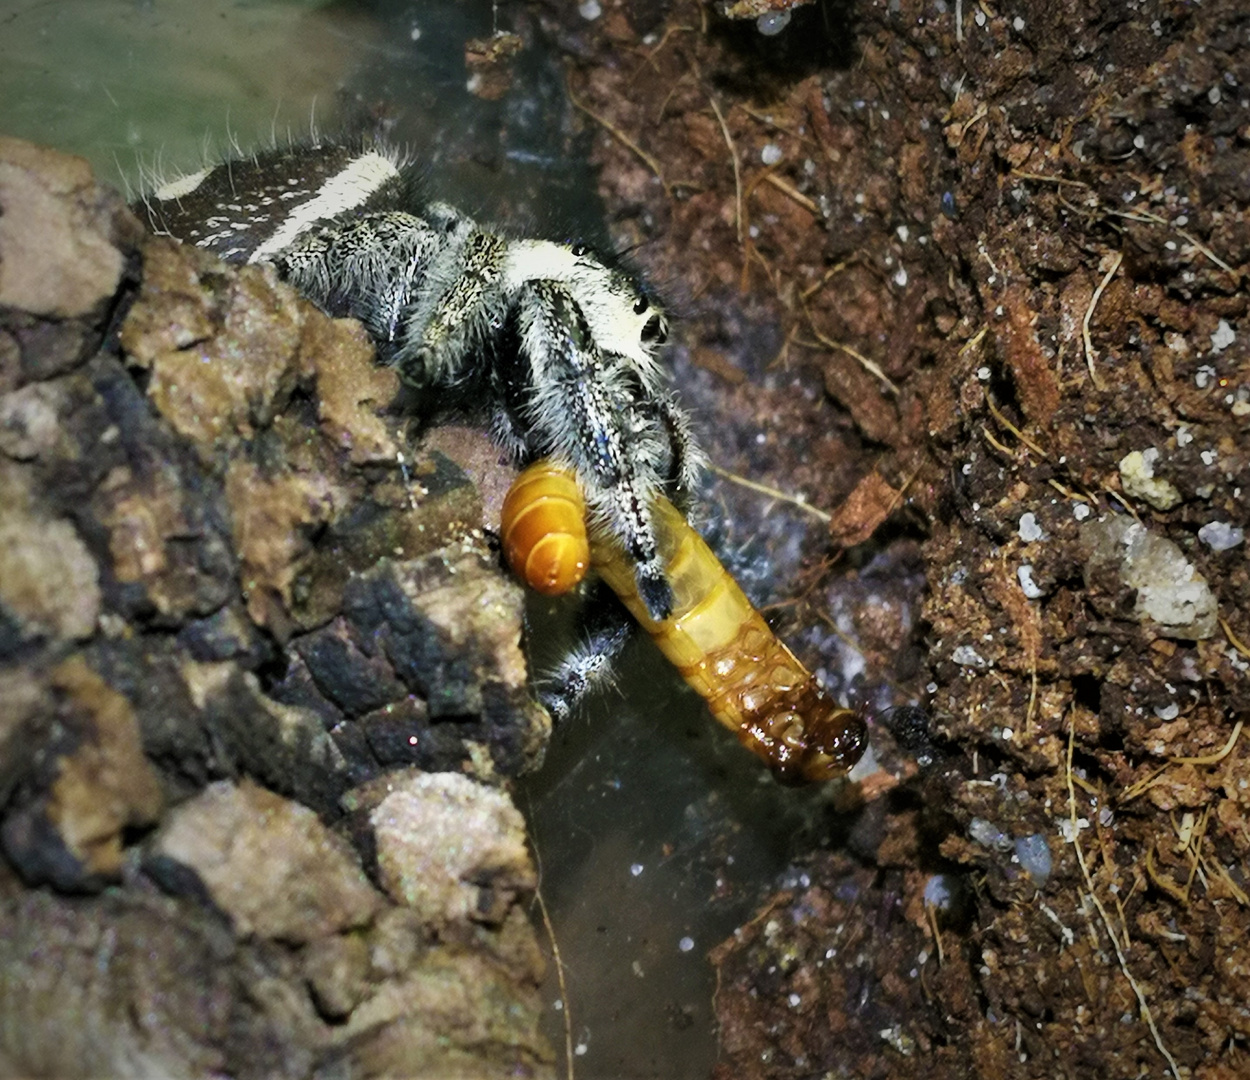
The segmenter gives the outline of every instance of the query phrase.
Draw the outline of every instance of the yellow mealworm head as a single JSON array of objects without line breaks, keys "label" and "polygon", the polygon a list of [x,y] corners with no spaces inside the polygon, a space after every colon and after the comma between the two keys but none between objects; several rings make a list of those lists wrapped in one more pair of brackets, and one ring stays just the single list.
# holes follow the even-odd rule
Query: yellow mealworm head
[{"label": "yellow mealworm head", "polygon": [[780,781],[792,784],[822,782],[843,775],[855,765],[867,747],[866,723],[857,712],[835,704],[812,678],[787,692],[773,696],[767,707],[748,719],[738,731],[741,741],[767,763]]}]

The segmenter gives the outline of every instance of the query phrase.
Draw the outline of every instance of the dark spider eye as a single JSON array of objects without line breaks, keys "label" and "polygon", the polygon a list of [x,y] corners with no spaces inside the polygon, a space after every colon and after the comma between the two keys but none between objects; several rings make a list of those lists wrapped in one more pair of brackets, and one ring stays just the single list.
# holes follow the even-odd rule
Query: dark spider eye
[{"label": "dark spider eye", "polygon": [[582,257],[588,253],[588,247],[584,244],[579,243],[571,246],[571,253],[576,257]]},{"label": "dark spider eye", "polygon": [[635,301],[633,308],[634,313],[640,315],[647,311],[649,304],[648,297],[642,296]]},{"label": "dark spider eye", "polygon": [[658,315],[653,315],[644,325],[641,336],[643,341],[654,343],[658,345],[665,343],[667,336],[667,326],[664,320]]}]

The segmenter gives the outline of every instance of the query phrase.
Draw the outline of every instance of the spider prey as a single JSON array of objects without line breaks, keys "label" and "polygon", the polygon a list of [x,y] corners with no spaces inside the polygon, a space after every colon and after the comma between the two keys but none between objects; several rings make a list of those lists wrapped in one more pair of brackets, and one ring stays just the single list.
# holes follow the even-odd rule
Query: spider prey
[{"label": "spider prey", "polygon": [[[715,715],[786,779],[824,779],[849,769],[863,748],[863,720],[831,702],[771,632],[682,515],[703,461],[654,353],[667,337],[667,320],[635,278],[578,244],[519,238],[486,229],[445,203],[418,204],[408,171],[396,155],[382,148],[307,144],[228,162],[159,187],[144,200],[154,231],[195,243],[233,262],[265,262],[329,315],[359,318],[375,342],[381,360],[429,398],[432,411],[484,415],[499,443],[519,466],[538,461],[570,473],[583,496],[599,573],[706,699]],[[563,663],[541,696],[554,715],[563,717],[607,672],[633,626],[619,604],[591,605],[587,643]],[[515,532],[519,547],[530,553],[557,539],[549,570],[529,569],[552,592],[570,586],[586,568],[583,554],[569,579],[542,575],[563,570],[580,514],[574,497],[572,521],[551,518],[552,503]],[[532,491],[516,501],[523,511],[537,495]],[[505,522],[506,544],[515,527]]]},{"label": "spider prey", "polygon": [[[521,473],[505,501],[501,524],[508,561],[532,587],[548,593],[560,592],[580,578],[585,557],[691,687],[704,699],[711,714],[785,781],[820,781],[844,774],[861,757],[867,736],[864,721],[855,710],[838,706],[771,629],[698,533],[669,501],[658,495],[653,507],[662,555],[674,588],[674,609],[669,619],[653,620],[641,601],[629,559],[615,540],[601,536],[588,538],[580,520],[577,480],[559,464],[539,460]],[[591,662],[604,655],[602,650],[587,655]],[[576,657],[564,668],[567,677]]]},{"label": "spider prey", "polygon": [[159,187],[144,199],[153,230],[195,243],[233,262],[270,262],[294,287],[332,316],[353,316],[366,325],[381,358],[440,410],[485,415],[496,439],[518,464],[546,456],[572,468],[585,494],[593,526],[618,539],[634,564],[639,595],[657,620],[671,613],[673,597],[657,547],[653,500],[661,493],[684,506],[702,461],[654,353],[667,337],[667,320],[635,278],[578,244],[515,238],[487,229],[443,202],[416,208],[411,173],[395,153],[381,147],[304,144],[228,162]]}]

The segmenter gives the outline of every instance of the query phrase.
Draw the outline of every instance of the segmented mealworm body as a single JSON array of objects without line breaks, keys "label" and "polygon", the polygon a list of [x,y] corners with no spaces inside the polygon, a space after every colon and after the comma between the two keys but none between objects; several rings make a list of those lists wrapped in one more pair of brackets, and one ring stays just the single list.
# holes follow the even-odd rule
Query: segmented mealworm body
[{"label": "segmented mealworm body", "polygon": [[590,563],[586,521],[586,506],[576,479],[570,470],[544,460],[527,467],[515,480],[506,497],[501,514],[501,533],[505,557],[513,572],[535,590],[546,595],[559,595],[574,589],[585,576]]},{"label": "segmented mealworm body", "polygon": [[837,705],[771,629],[702,538],[669,501],[659,496],[652,505],[661,556],[675,597],[671,616],[658,621],[651,618],[636,589],[634,567],[620,546],[610,538],[591,536],[591,563],[686,680],[705,699],[714,717],[769,766],[781,781],[818,782],[841,775],[855,765],[867,745],[866,727],[859,713]]}]

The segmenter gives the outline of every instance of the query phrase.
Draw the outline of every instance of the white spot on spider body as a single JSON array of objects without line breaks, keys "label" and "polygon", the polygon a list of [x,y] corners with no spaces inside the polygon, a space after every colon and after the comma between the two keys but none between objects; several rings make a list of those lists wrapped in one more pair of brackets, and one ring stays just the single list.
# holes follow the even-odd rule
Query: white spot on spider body
[{"label": "white spot on spider body", "polygon": [[352,160],[346,167],[328,179],[311,199],[296,207],[280,228],[252,253],[249,262],[259,262],[270,258],[292,244],[298,236],[318,221],[341,215],[361,205],[387,181],[398,177],[399,173],[395,158],[377,151],[369,151]]},{"label": "white spot on spider body", "polygon": [[189,195],[194,192],[213,170],[208,167],[159,186],[151,195],[160,201],[174,200]]}]

